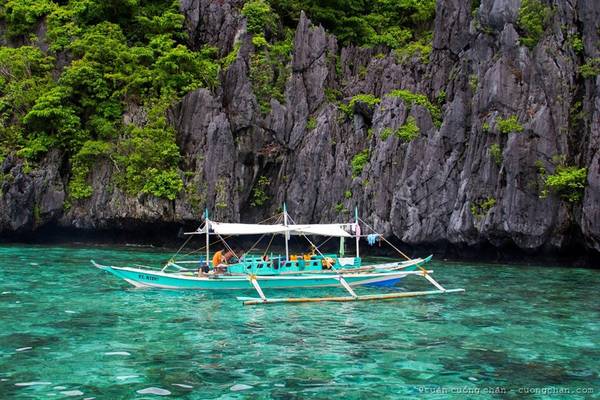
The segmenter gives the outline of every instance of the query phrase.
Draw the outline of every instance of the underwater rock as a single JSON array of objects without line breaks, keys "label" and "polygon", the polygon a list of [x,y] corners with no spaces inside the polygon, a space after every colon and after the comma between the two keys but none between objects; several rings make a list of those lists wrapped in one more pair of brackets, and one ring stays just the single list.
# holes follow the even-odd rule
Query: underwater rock
[{"label": "underwater rock", "polygon": [[136,393],[141,394],[152,394],[162,396],[166,396],[171,394],[171,392],[165,389],[154,387],[151,387],[147,388],[136,391]]}]

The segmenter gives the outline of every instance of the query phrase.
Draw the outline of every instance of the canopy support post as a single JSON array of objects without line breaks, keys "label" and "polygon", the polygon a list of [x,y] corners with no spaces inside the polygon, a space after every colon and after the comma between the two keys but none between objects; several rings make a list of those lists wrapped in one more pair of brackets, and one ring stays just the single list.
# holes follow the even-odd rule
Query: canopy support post
[{"label": "canopy support post", "polygon": [[[289,238],[289,234],[290,233],[286,232],[284,233],[285,239],[285,245],[286,261],[289,260],[289,249],[288,244]],[[283,203],[284,225],[284,226],[288,227],[288,219],[287,210],[285,202]]]},{"label": "canopy support post", "polygon": [[209,225],[210,227],[209,221],[209,217],[208,210],[206,207],[205,212],[205,221],[206,241],[206,263],[209,268],[210,268],[209,257],[209,244],[210,246],[209,239]]},{"label": "canopy support post", "polygon": [[255,275],[249,275],[249,279],[254,288],[258,293],[260,297],[263,302],[266,302],[267,300],[259,284],[258,283]]},{"label": "canopy support post", "polygon": [[358,258],[360,257],[359,250],[360,231],[358,215],[358,209],[356,205],[355,208],[355,224],[356,246],[356,257]]}]

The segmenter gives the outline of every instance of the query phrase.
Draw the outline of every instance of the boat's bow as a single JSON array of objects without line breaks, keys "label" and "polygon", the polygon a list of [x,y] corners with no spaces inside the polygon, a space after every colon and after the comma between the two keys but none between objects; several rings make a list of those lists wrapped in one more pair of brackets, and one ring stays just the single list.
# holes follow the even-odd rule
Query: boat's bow
[{"label": "boat's bow", "polygon": [[94,260],[90,260],[90,261],[94,267],[107,271],[111,271],[112,269],[112,267],[110,266],[103,265],[96,263]]},{"label": "boat's bow", "polygon": [[144,272],[143,270],[138,270],[130,268],[122,268],[111,266],[98,264],[94,260],[90,260],[93,266],[100,269],[108,272],[115,276],[123,279],[134,286],[139,287],[147,286],[136,277],[143,278],[147,276],[140,274]]}]

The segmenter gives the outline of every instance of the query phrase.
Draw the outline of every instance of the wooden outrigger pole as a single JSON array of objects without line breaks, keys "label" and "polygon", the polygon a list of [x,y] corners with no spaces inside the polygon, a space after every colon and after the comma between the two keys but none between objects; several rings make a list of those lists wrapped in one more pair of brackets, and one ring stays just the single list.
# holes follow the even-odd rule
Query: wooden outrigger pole
[{"label": "wooden outrigger pole", "polygon": [[277,303],[304,303],[327,302],[345,302],[362,301],[385,300],[422,296],[426,296],[440,294],[460,292],[464,292],[466,289],[449,289],[444,291],[438,290],[426,291],[404,292],[392,293],[369,295],[365,295],[353,297],[345,296],[336,297],[304,298],[265,298],[264,300],[247,297],[238,297],[238,300],[244,301],[244,305],[274,304]]},{"label": "wooden outrigger pole", "polygon": [[[267,298],[258,282],[262,277],[249,273],[248,278],[251,284],[258,294],[260,298],[244,297],[237,297],[238,300],[243,301],[244,305],[253,305],[279,303],[298,303],[321,302],[343,302],[360,301],[383,300],[449,293],[464,292],[464,289],[446,289],[430,276],[433,271],[425,269],[419,266],[420,271],[404,271],[399,273],[397,277],[404,277],[410,275],[422,276],[438,290],[425,291],[405,292],[365,295],[359,295],[354,291],[349,283],[345,279],[342,271],[336,271],[336,267],[332,267],[333,271],[338,272],[336,276],[312,276],[313,279],[336,279],[340,284],[351,296],[325,297],[283,298]],[[356,257],[359,257],[359,244],[361,233],[359,224],[358,207],[355,207],[355,219]],[[288,219],[286,205],[283,203],[284,225],[288,226]],[[289,259],[288,241],[288,237],[286,232],[285,248],[286,246],[286,259]],[[304,234],[303,236],[314,246],[310,240]],[[408,257],[394,247],[397,250],[406,258]]]},{"label": "wooden outrigger pole", "polygon": [[[415,275],[425,277],[429,282],[437,288],[437,290],[425,291],[403,292],[366,295],[357,295],[350,285],[347,282],[342,275],[338,275],[334,279],[338,280],[343,288],[351,295],[349,296],[325,297],[282,298],[267,298],[259,284],[260,276],[253,275],[249,275],[249,279],[252,285],[259,295],[260,298],[246,297],[237,297],[237,300],[242,301],[244,305],[254,305],[280,303],[302,303],[325,302],[344,302],[361,301],[384,300],[441,294],[462,292],[466,289],[446,289],[429,275],[434,272],[420,267],[420,271],[405,271],[400,276]],[[331,277],[322,277],[324,278],[315,277],[315,279],[331,279]]]}]

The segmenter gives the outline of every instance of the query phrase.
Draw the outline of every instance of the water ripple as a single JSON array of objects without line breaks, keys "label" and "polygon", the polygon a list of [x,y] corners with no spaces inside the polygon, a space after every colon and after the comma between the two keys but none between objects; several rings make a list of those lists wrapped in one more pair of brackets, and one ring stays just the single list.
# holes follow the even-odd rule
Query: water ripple
[{"label": "water ripple", "polygon": [[[368,303],[282,305],[254,308],[241,306],[231,294],[129,289],[128,285],[89,265],[89,259],[104,260],[116,265],[133,261],[152,265],[170,256],[158,250],[136,249],[23,246],[0,246],[0,398],[64,396],[84,396],[100,398],[129,398],[152,395],[194,399],[239,397],[291,399],[298,398],[401,398],[422,395],[423,387],[504,387],[514,391],[523,386],[600,387],[597,361],[600,357],[600,307],[594,302],[600,282],[600,271],[578,269],[441,263],[432,265],[438,280],[447,287],[466,287],[468,291],[462,295]],[[423,290],[427,283],[411,280],[404,283],[406,290]],[[280,296],[315,295],[311,293],[283,291]],[[334,288],[316,294],[335,295],[344,293]],[[431,398],[465,398],[460,394],[446,394]],[[31,263],[40,263],[44,268],[26,268]],[[372,293],[375,289],[359,288],[360,293]],[[519,398],[516,390],[506,398]]]}]

